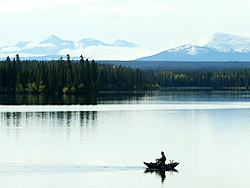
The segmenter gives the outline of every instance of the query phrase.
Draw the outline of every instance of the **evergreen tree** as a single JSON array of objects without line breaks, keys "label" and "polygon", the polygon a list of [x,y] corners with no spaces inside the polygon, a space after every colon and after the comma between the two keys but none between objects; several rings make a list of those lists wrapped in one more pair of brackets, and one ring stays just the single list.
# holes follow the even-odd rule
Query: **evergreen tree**
[{"label": "evergreen tree", "polygon": [[85,64],[86,65],[85,70],[85,75],[84,73],[85,77],[85,78],[84,82],[87,89],[88,91],[90,88],[91,81],[90,74],[90,64],[87,58]]},{"label": "evergreen tree", "polygon": [[71,62],[69,54],[67,54],[67,66],[66,73],[67,71],[66,78],[66,86],[69,88],[73,87],[72,86],[72,79],[73,81],[72,76],[72,62]]}]

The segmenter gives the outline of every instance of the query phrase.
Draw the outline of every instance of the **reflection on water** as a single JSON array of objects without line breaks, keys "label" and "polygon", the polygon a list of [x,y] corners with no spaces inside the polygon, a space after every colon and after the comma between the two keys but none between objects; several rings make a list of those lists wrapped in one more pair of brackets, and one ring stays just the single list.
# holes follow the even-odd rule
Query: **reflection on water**
[{"label": "reflection on water", "polygon": [[33,95],[29,94],[25,95],[10,95],[0,94],[0,104],[3,105],[72,105],[76,104],[87,105],[95,105],[101,103],[103,103],[103,101],[114,103],[119,103],[122,101],[125,103],[131,101],[135,101],[139,100],[143,97],[147,96],[151,96],[153,94],[150,92],[141,92],[121,93],[105,92],[107,93],[102,93],[97,96],[92,96],[70,95]]},{"label": "reflection on water", "polygon": [[217,91],[195,90],[164,90],[162,91],[133,92],[102,92],[97,95],[99,96],[87,96],[89,97],[78,95],[10,95],[0,94],[0,104],[3,105],[74,105],[78,104],[85,105],[110,104],[127,104],[150,103],[158,101],[164,102],[168,102],[185,101],[183,102],[192,101],[250,101],[250,91]]},{"label": "reflection on water", "polygon": [[62,112],[58,111],[60,112],[1,112],[0,115],[0,120],[1,120],[0,124],[2,128],[5,127],[17,127],[21,126],[23,127],[33,125],[39,126],[40,125],[49,126],[47,125],[54,126],[63,126],[65,125],[70,126],[77,125],[81,127],[91,125],[95,125],[97,117],[97,112],[95,111],[90,111],[92,112],[87,111],[73,112]]},{"label": "reflection on water", "polygon": [[169,173],[170,175],[174,175],[174,173],[179,173],[178,170],[174,169],[174,170],[167,171],[163,170],[155,170],[147,169],[143,172],[147,174],[148,173],[152,174],[153,173],[154,173],[162,178],[161,179],[161,180],[163,184],[166,178],[166,173]]},{"label": "reflection on water", "polygon": [[5,105],[49,105],[47,104],[53,105],[57,105],[62,104],[66,105],[75,104],[97,104],[97,98],[95,97],[88,97],[73,95],[27,95],[5,95],[1,94],[0,97],[0,104]]},{"label": "reflection on water", "polygon": [[[15,106],[0,106],[0,187],[14,188],[18,187],[33,188],[53,188],[58,187],[63,188],[102,187],[106,188],[113,187],[119,188],[130,187],[142,188],[163,187],[180,188],[185,187],[202,188],[218,188],[222,187],[233,188],[237,187],[246,188],[250,186],[249,170],[250,142],[250,105],[248,92],[235,93],[231,92],[197,91],[163,91],[127,95],[110,93],[98,96],[93,105]],[[154,158],[156,153],[165,150],[167,159],[174,158],[182,163],[177,167],[181,173],[152,171],[143,173],[145,169],[142,162]],[[78,96],[57,96],[53,99],[45,98],[48,96],[40,96],[24,96],[19,100],[17,96],[12,96],[13,100],[1,97],[2,103],[14,102],[20,104],[39,104],[48,103],[48,101],[56,102],[74,101],[76,105],[82,98]]]}]

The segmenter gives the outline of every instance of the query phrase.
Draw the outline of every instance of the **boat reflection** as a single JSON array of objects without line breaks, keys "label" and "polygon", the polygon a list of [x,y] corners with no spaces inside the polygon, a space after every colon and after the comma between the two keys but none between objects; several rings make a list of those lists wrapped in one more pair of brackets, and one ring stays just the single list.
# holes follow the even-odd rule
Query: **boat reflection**
[{"label": "boat reflection", "polygon": [[163,184],[166,178],[166,172],[170,173],[172,175],[175,173],[179,173],[179,171],[175,169],[167,171],[163,170],[157,170],[151,169],[147,169],[143,172],[147,174],[148,173],[153,174],[154,173],[159,176],[161,177],[162,182]]}]

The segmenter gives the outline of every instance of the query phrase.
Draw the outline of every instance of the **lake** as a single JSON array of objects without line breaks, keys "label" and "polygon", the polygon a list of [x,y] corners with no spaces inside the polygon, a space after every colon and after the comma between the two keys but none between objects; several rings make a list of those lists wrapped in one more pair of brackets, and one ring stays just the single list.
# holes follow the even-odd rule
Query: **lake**
[{"label": "lake", "polygon": [[[53,188],[57,187],[66,188],[100,187],[105,188],[140,188],[163,187],[180,188],[184,187],[201,188],[219,188],[223,187],[232,188],[238,187],[246,188],[250,186],[250,102],[250,92],[216,91],[160,91],[158,92],[121,93],[102,93],[96,98],[85,98],[78,96],[31,96],[13,96],[0,95],[0,151],[0,187],[9,188],[23,187],[28,188]],[[178,172],[152,173],[146,171],[143,161],[153,161],[160,156],[161,151],[165,152],[167,160],[171,159],[181,163],[177,167]],[[47,105],[53,102],[54,105]]]}]

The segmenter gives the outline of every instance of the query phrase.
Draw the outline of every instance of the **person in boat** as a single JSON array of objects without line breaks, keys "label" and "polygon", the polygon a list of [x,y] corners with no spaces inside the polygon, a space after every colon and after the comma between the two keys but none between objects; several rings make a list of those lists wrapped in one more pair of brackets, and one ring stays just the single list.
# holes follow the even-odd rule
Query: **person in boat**
[{"label": "person in boat", "polygon": [[166,160],[166,158],[163,151],[161,153],[162,156],[160,157],[162,158],[156,159],[156,163],[158,166],[163,165],[165,164]]}]

